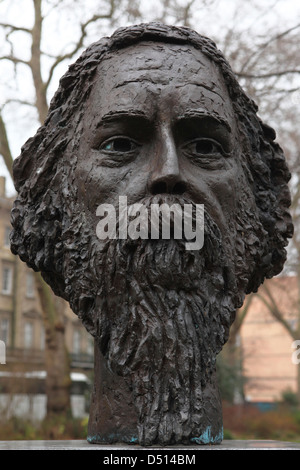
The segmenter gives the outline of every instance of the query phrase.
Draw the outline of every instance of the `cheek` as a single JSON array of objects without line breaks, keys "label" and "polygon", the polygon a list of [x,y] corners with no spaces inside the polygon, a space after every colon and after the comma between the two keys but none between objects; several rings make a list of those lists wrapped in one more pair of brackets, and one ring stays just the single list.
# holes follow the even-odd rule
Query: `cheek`
[{"label": "cheek", "polygon": [[192,182],[191,189],[191,195],[195,202],[204,204],[205,209],[210,215],[218,226],[225,240],[230,231],[238,209],[239,192],[240,184],[242,184],[242,177],[237,166],[234,163],[228,170],[205,172],[200,172],[197,176],[193,175],[190,180]]},{"label": "cheek", "polygon": [[91,156],[78,164],[75,172],[78,189],[78,196],[89,211],[95,213],[98,206],[103,203],[108,203],[117,206],[119,202],[119,196],[127,196],[129,204],[137,202],[146,195],[148,175],[148,169],[139,167],[134,163],[122,167],[110,168],[98,165],[95,161],[95,157]]},{"label": "cheek", "polygon": [[218,178],[215,182],[211,184],[211,190],[214,194],[226,218],[228,217],[232,218],[236,207],[236,203],[239,197],[239,190],[241,179],[237,173],[229,171],[225,176]]},{"label": "cheek", "polygon": [[208,171],[199,171],[189,175],[188,182],[189,180],[192,190],[192,194],[194,198],[196,197],[198,203],[202,203],[207,204],[209,208],[213,209],[221,208],[226,212],[228,208],[234,207],[236,195],[238,191],[239,179],[238,173],[234,167],[228,170]]}]

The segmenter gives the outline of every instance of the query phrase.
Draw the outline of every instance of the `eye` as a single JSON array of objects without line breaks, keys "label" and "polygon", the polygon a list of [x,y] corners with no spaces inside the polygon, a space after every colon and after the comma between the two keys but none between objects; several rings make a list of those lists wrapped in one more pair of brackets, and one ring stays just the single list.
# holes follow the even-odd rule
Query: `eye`
[{"label": "eye", "polygon": [[185,149],[194,154],[199,155],[213,155],[223,153],[223,151],[221,145],[214,141],[209,139],[200,139],[193,141],[186,145]]},{"label": "eye", "polygon": [[131,152],[137,148],[138,144],[132,140],[128,138],[124,137],[115,137],[105,141],[100,147],[100,150],[107,152],[114,153],[127,153]]},{"label": "eye", "polygon": [[222,145],[218,142],[212,139],[206,138],[199,138],[186,143],[181,147],[183,155],[187,157],[192,163],[203,168],[210,170],[221,169],[225,168],[227,164],[226,159],[230,154],[224,151]]}]

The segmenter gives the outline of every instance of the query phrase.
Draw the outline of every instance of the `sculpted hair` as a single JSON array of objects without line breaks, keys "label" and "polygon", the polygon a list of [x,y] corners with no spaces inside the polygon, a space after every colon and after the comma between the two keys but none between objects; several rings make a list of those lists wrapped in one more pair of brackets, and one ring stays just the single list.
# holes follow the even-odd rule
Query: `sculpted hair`
[{"label": "sculpted hair", "polygon": [[[256,290],[265,278],[270,278],[281,271],[286,258],[287,239],[292,236],[293,228],[289,212],[290,198],[288,183],[290,176],[282,150],[275,140],[275,132],[258,118],[256,104],[248,98],[238,83],[228,63],[212,41],[187,28],[162,25],[158,23],[149,23],[119,29],[109,38],[103,38],[89,47],[61,78],[58,90],[51,102],[47,118],[34,137],[30,138],[22,148],[20,156],[15,160],[13,170],[15,186],[18,193],[12,212],[11,250],[36,271],[40,271],[55,293],[68,300],[68,295],[65,290],[64,257],[65,248],[62,238],[63,225],[66,221],[63,195],[67,194],[70,189],[69,177],[76,162],[76,148],[81,135],[81,122],[89,95],[95,81],[96,71],[102,59],[116,50],[143,41],[149,41],[191,45],[217,64],[224,78],[237,118],[237,122],[243,149],[243,167],[256,201],[259,219],[266,233],[265,239],[261,241],[260,253],[252,253],[257,267],[249,274],[245,294]],[[76,197],[76,188],[72,188],[74,197]]]}]

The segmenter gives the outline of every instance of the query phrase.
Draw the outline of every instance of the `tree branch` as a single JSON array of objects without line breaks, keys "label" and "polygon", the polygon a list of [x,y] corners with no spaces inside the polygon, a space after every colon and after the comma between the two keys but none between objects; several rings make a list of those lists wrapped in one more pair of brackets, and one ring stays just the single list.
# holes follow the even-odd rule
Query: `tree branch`
[{"label": "tree branch", "polygon": [[30,64],[29,62],[22,59],[16,57],[12,55],[5,55],[0,57],[0,60],[8,60],[15,64],[15,65],[20,63],[25,64],[25,65],[30,66]]},{"label": "tree branch", "polygon": [[267,287],[268,286],[264,285],[263,289],[266,293],[270,301],[270,302],[262,295],[258,293],[255,294],[267,307],[274,318],[281,323],[288,332],[293,339],[295,339],[295,332],[291,327],[287,320],[284,317],[283,313],[279,310],[274,298],[273,297],[270,291]]},{"label": "tree branch", "polygon": [[[240,74],[244,72],[243,71],[246,67],[248,68],[250,63],[253,58],[257,58],[254,62],[255,65],[255,63],[263,52],[271,43],[283,38],[283,37],[287,35],[291,32],[299,28],[300,27],[300,23],[274,36],[264,43],[259,47],[259,50],[254,51],[251,55],[247,57],[247,60],[241,68]],[[253,63],[252,66],[253,68]]]},{"label": "tree branch", "polygon": [[0,112],[0,154],[1,154],[3,158],[10,175],[12,177],[13,158],[10,150],[7,133],[6,131],[6,127]]},{"label": "tree branch", "polygon": [[283,71],[266,73],[262,74],[250,74],[239,72],[234,72],[236,76],[240,78],[255,79],[264,79],[268,78],[284,76],[290,74],[300,74],[300,69],[290,69]]},{"label": "tree branch", "polygon": [[16,103],[22,105],[35,108],[36,110],[36,106],[35,104],[25,100],[21,100],[16,98],[17,99],[9,99],[3,104],[2,109],[4,109],[4,106],[8,105],[12,103]]},{"label": "tree branch", "polygon": [[111,3],[111,9],[109,13],[102,15],[95,15],[88,20],[80,26],[81,34],[79,39],[72,50],[68,53],[58,56],[52,65],[49,71],[48,79],[45,83],[45,89],[47,90],[49,86],[53,76],[55,70],[58,65],[65,60],[70,59],[83,47],[83,43],[87,33],[86,29],[87,29],[88,25],[101,19],[109,19],[113,16],[115,5],[113,0]]},{"label": "tree branch", "polygon": [[190,21],[189,21],[191,17],[190,12],[190,10],[193,5],[195,1],[196,0],[190,0],[184,8],[183,6],[183,25],[186,26],[190,26]]},{"label": "tree branch", "polygon": [[281,89],[273,87],[269,87],[266,89],[262,90],[258,92],[258,96],[262,97],[263,96],[278,95],[285,95],[289,94],[294,93],[300,90],[300,87],[293,88],[289,89],[279,88]]},{"label": "tree branch", "polygon": [[27,28],[23,27],[21,27],[6,23],[0,23],[0,27],[6,28],[10,28],[12,32],[13,31],[20,31],[25,32],[29,34],[31,34],[31,30]]},{"label": "tree branch", "polygon": [[240,313],[238,317],[237,326],[236,331],[239,331],[248,312],[250,306],[253,299],[254,294],[251,294],[247,296],[246,301],[242,309],[240,309]]}]

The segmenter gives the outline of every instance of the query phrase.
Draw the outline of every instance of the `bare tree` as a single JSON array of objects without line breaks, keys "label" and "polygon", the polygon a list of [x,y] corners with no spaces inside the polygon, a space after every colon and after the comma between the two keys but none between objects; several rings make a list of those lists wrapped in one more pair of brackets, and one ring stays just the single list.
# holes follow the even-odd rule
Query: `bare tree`
[{"label": "bare tree", "polygon": [[[275,320],[282,324],[292,339],[300,339],[300,177],[300,130],[298,125],[300,108],[300,55],[299,46],[300,24],[298,20],[291,25],[287,27],[279,21],[276,27],[272,26],[257,38],[249,40],[250,32],[246,31],[242,34],[233,27],[228,29],[224,38],[224,48],[227,52],[227,56],[239,80],[246,91],[257,103],[259,107],[259,113],[264,121],[271,124],[276,129],[278,140],[283,148],[288,161],[292,177],[290,186],[292,201],[291,210],[295,228],[295,233],[288,250],[288,259],[283,274],[296,276],[298,285],[298,296],[295,300],[296,327],[294,329],[286,318],[286,312],[279,305],[266,282],[256,294],[264,303]],[[248,297],[244,306],[237,314],[236,327],[233,325],[231,340],[228,344],[234,343],[235,334],[240,328],[246,312],[249,299]],[[298,398],[300,404],[300,367],[298,367]],[[262,7],[257,10],[263,14]]]},{"label": "bare tree", "polygon": [[[42,49],[43,26],[46,19],[42,11],[43,4],[56,9],[61,2],[52,2],[44,0],[32,0],[34,18],[32,27],[18,26],[8,22],[0,22],[0,28],[5,31],[6,44],[10,50],[8,54],[0,55],[0,61],[6,61],[12,65],[17,76],[20,64],[30,70],[34,92],[34,102],[16,99],[12,100],[6,100],[2,105],[2,109],[14,102],[22,106],[32,106],[37,110],[39,124],[43,123],[47,115],[48,105],[47,93],[57,67],[63,62],[73,58],[83,48],[88,28],[91,24],[101,21],[112,19],[115,9],[115,1],[111,0],[105,3],[101,9],[104,13],[100,14],[93,14],[79,24],[79,34],[71,48],[67,52],[54,56],[48,57],[51,61],[47,76],[43,80],[42,57],[48,55]],[[48,415],[70,411],[70,365],[65,343],[65,302],[54,295],[39,273],[35,273],[36,285],[44,318],[46,337],[46,364],[47,376],[46,380],[47,410]],[[1,110],[0,111],[0,153],[12,178],[13,155],[9,143],[8,134]],[[29,59],[25,59],[16,54],[13,36],[21,33],[28,37],[30,45]]]}]

